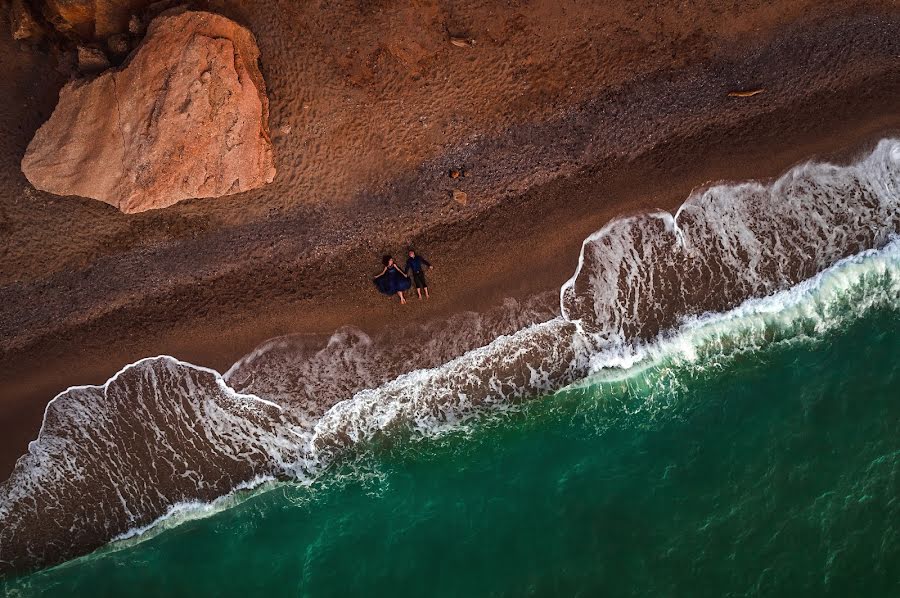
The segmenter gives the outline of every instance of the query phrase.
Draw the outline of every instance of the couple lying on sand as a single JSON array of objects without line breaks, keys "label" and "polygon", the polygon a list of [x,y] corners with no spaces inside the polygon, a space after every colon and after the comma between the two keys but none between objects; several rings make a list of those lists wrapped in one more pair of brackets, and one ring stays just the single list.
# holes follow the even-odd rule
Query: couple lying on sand
[{"label": "couple lying on sand", "polygon": [[[399,296],[401,304],[405,304],[404,291],[408,290],[414,281],[420,301],[424,290],[425,299],[429,298],[427,283],[424,273],[425,268],[433,269],[432,265],[423,257],[417,255],[413,249],[409,247],[407,260],[403,271],[398,267],[392,256],[388,255],[383,256],[384,270],[372,281],[381,293],[390,296],[395,294]],[[411,283],[410,273],[412,277]]]}]

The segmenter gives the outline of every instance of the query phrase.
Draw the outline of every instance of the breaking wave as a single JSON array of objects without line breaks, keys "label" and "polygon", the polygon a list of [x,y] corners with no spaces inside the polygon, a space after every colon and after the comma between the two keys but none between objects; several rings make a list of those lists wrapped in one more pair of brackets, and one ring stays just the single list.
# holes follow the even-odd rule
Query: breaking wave
[{"label": "breaking wave", "polygon": [[459,314],[445,321],[388,332],[377,338],[347,327],[327,338],[297,334],[268,341],[223,374],[164,356],[145,359],[127,366],[102,386],[72,387],[49,402],[40,434],[0,488],[0,568],[19,570],[47,565],[90,551],[119,536],[141,532],[160,517],[275,477],[307,481],[353,446],[393,434],[441,434],[483,414],[512,408],[523,400],[602,378],[610,380],[671,360],[708,361],[709,357],[823,332],[881,304],[897,309],[900,287],[900,140],[883,140],[869,156],[852,165],[804,164],[770,184],[717,185],[689,198],[676,214],[654,213],[616,220],[585,240],[575,275],[561,289],[559,305],[549,296],[505,304],[485,314]]}]

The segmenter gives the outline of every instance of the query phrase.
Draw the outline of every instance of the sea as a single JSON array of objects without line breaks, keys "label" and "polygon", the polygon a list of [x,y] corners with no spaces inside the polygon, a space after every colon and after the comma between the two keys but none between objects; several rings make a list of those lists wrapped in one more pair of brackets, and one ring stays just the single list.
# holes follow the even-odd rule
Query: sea
[{"label": "sea", "polygon": [[900,139],[884,139],[850,164],[803,163],[773,181],[718,184],[694,192],[676,213],[652,212],[617,219],[584,240],[575,273],[559,291],[372,336],[348,327],[327,336],[293,335],[269,340],[222,373],[160,355],[129,364],[102,386],[74,386],[49,402],[41,431],[0,491],[0,591],[8,596],[900,596]]}]

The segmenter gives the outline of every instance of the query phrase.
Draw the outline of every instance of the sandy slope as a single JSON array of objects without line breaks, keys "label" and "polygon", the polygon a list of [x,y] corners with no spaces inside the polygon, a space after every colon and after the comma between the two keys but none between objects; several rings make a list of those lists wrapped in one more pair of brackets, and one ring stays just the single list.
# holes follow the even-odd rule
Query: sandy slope
[{"label": "sandy slope", "polygon": [[[32,133],[49,114],[63,80],[49,55],[0,39],[0,84],[8,101],[0,103],[0,378],[0,476],[34,435],[46,400],[69,384],[100,382],[126,362],[161,352],[222,369],[263,339],[290,331],[327,332],[347,322],[372,330],[397,317],[432,317],[554,287],[570,275],[581,239],[617,213],[649,207],[674,207],[694,187],[713,180],[773,176],[808,156],[856,147],[900,126],[896,95],[900,88],[900,14],[894,2],[803,2],[597,3],[542,1],[527,3],[302,3],[285,1],[204,3],[248,25],[258,37],[271,98],[272,129],[291,130],[277,140],[278,179],[264,190],[213,200],[189,201],[167,210],[128,216],[90,199],[55,197],[31,190],[17,166]],[[435,264],[435,301],[402,309],[374,293],[369,281],[382,251],[397,251],[414,241]],[[766,88],[753,98],[728,98],[729,90]],[[449,196],[454,187],[467,191],[470,201],[461,207]],[[473,46],[456,47],[449,36],[476,40]],[[449,169],[466,168],[466,178],[450,179]]]}]

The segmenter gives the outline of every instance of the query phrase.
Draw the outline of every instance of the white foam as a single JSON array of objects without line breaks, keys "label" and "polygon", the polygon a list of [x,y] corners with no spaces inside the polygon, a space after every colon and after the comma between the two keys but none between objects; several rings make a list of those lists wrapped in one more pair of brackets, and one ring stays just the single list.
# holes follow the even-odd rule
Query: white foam
[{"label": "white foam", "polygon": [[604,381],[628,379],[664,362],[679,361],[691,362],[710,358],[710,354],[727,355],[756,350],[780,339],[794,340],[806,337],[819,337],[860,317],[877,307],[900,309],[900,238],[896,238],[880,249],[868,250],[841,260],[829,268],[791,288],[766,297],[749,299],[737,307],[724,313],[709,313],[685,318],[676,330],[650,343],[623,346],[593,354],[590,360],[591,375],[579,380],[573,387],[589,386]]},{"label": "white foam", "polygon": [[178,502],[170,507],[167,512],[149,524],[132,528],[114,537],[111,541],[115,547],[119,549],[133,546],[137,543],[151,539],[163,531],[190,521],[207,518],[234,506],[251,496],[246,491],[253,490],[263,491],[277,480],[271,476],[257,476],[250,480],[239,484],[226,494],[209,502],[195,501]]},{"label": "white foam", "polygon": [[717,185],[692,195],[673,216],[663,211],[614,220],[584,241],[575,274],[560,290],[561,313],[605,345],[618,345],[637,338],[649,338],[676,325],[678,316],[730,309],[749,297],[759,297],[783,290],[817,274],[840,259],[869,248],[883,246],[891,236],[900,233],[900,169],[895,158],[900,140],[882,140],[871,154],[859,162],[848,166],[808,163],[796,167],[768,186],[753,182],[736,185]]}]

